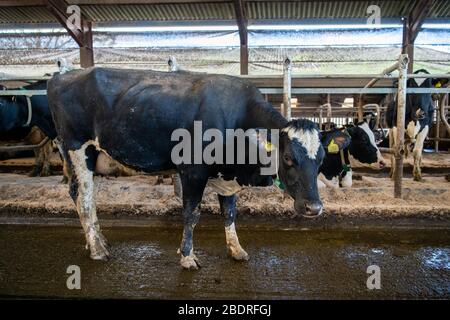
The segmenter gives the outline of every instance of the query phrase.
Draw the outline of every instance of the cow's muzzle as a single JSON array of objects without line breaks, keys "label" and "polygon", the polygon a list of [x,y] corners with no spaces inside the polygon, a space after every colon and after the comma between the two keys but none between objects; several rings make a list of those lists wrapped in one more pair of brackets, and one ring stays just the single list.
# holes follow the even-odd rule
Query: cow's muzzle
[{"label": "cow's muzzle", "polygon": [[304,217],[312,218],[321,215],[321,214],[323,210],[323,204],[320,202],[305,202],[302,204],[295,204],[296,208],[296,211],[301,213]]}]

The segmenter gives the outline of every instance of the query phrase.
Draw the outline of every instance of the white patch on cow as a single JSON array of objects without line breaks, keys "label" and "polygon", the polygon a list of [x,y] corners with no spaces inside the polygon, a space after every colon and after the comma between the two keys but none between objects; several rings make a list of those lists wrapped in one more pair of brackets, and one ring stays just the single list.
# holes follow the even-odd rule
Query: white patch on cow
[{"label": "white patch on cow", "polygon": [[349,170],[342,179],[341,183],[342,185],[342,187],[348,187],[348,188],[352,187],[352,170]]},{"label": "white patch on cow", "polygon": [[335,188],[339,188],[339,179],[337,176],[332,178],[333,179],[329,180],[325,177],[323,173],[319,173],[318,178],[319,182],[320,181],[327,187],[337,189]]},{"label": "white patch on cow", "polygon": [[416,179],[420,180],[421,178],[421,162],[424,143],[425,140],[428,134],[429,129],[428,125],[426,125],[423,130],[422,130],[418,133],[416,141],[413,152],[414,158],[414,163],[413,174]]},{"label": "white patch on cow", "polygon": [[366,133],[369,138],[371,144],[377,149],[379,149],[378,148],[375,141],[375,137],[372,131],[369,126],[366,122],[361,123],[363,124],[358,125],[359,127],[359,128],[363,129],[365,133]]},{"label": "white patch on cow", "polygon": [[94,143],[91,140],[82,145],[80,149],[68,151],[78,183],[78,193],[76,201],[77,210],[83,228],[85,233],[87,245],[91,251],[91,258],[96,259],[104,259],[108,252],[99,239],[103,239],[98,226],[98,221],[96,212],[95,197],[95,188],[92,171],[88,169],[86,161],[86,148]]},{"label": "white patch on cow", "polygon": [[248,260],[248,254],[242,248],[239,242],[235,227],[235,223],[233,222],[230,226],[226,226],[225,228],[226,242],[228,250],[232,257],[237,260]]},{"label": "white patch on cow", "polygon": [[386,162],[381,153],[375,141],[375,137],[374,134],[370,128],[368,124],[368,123],[365,122],[361,124],[360,123],[359,127],[364,130],[364,131],[367,135],[369,138],[369,140],[373,147],[375,147],[377,151],[377,165],[379,165],[381,163],[386,163]]},{"label": "white patch on cow", "polygon": [[422,84],[427,78],[416,78],[414,79],[418,86],[420,87]]},{"label": "white patch on cow", "polygon": [[415,121],[410,121],[407,126],[406,129],[407,136],[411,139],[412,142],[414,142],[418,133],[419,133],[420,129],[420,125],[419,121],[413,122]]},{"label": "white patch on cow", "polygon": [[96,137],[95,140],[89,140],[83,144],[82,148],[86,149],[90,145],[95,146],[96,150],[100,152],[97,158],[97,161],[95,165],[95,172],[99,174],[106,175],[111,175],[130,176],[138,174],[139,172],[118,162],[111,157],[106,150],[101,147],[100,142],[98,137]]},{"label": "white patch on cow", "polygon": [[422,130],[418,133],[416,137],[417,137],[416,143],[414,147],[414,151],[420,151],[420,153],[422,153],[424,142],[428,134],[429,130],[429,129],[428,125],[426,125],[423,130]]},{"label": "white patch on cow", "polygon": [[311,130],[307,130],[299,129],[289,126],[290,127],[283,128],[282,131],[287,133],[290,140],[297,139],[307,151],[307,154],[310,159],[315,159],[318,151],[321,145],[318,132],[316,129]]}]

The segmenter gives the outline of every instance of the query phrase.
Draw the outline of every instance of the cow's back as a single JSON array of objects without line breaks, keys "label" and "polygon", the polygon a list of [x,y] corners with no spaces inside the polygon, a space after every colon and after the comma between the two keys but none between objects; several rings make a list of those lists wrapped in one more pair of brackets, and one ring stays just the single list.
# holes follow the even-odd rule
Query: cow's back
[{"label": "cow's back", "polygon": [[203,130],[210,128],[222,130],[229,128],[244,128],[249,101],[262,98],[257,89],[247,82],[235,77],[186,72],[176,72],[172,73],[142,70],[126,70],[102,68],[91,68],[54,76],[48,83],[48,95],[54,121],[59,135],[69,149],[77,149],[87,141],[94,141],[115,159],[133,167],[147,171],[171,169],[172,164],[170,157],[170,151],[177,142],[170,139],[174,130],[182,128],[193,132],[194,121],[202,121]]}]

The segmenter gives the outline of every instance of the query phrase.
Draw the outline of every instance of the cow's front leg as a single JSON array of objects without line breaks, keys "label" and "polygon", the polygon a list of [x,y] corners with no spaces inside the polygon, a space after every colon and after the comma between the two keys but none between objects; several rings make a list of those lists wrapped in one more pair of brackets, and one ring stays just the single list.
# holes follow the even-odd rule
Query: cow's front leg
[{"label": "cow's front leg", "polygon": [[232,258],[239,261],[245,261],[249,259],[247,252],[242,248],[239,242],[235,227],[236,209],[236,195],[226,196],[218,195],[221,211],[225,218],[225,227],[226,243],[228,251]]},{"label": "cow's front leg", "polygon": [[77,150],[69,151],[70,162],[73,174],[69,177],[70,181],[70,194],[76,205],[81,224],[85,233],[87,248],[90,248],[90,257],[94,260],[107,260],[109,254],[105,237],[101,233],[96,211],[95,198],[95,189],[93,175],[97,153],[93,147],[83,147]]},{"label": "cow's front leg", "polygon": [[416,181],[422,181],[421,169],[422,155],[422,154],[424,143],[428,133],[428,126],[426,126],[423,130],[418,133],[413,151],[414,160],[413,173],[413,179]]},{"label": "cow's front leg", "polygon": [[200,266],[199,260],[194,253],[193,246],[193,231],[200,218],[200,210],[198,206],[201,201],[208,178],[206,174],[192,173],[190,174],[185,172],[180,176],[182,184],[183,194],[183,213],[184,221],[183,236],[180,249],[181,257],[180,264],[185,269],[198,269]]}]

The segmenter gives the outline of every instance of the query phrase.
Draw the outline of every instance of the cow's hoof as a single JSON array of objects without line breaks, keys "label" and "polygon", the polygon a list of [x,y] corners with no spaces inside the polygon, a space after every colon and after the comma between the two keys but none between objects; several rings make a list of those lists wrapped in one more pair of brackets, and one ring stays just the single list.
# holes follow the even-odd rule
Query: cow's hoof
[{"label": "cow's hoof", "polygon": [[90,256],[91,259],[97,261],[108,261],[109,257],[109,253],[108,252],[104,252],[102,253],[91,253]]},{"label": "cow's hoof", "polygon": [[99,234],[95,239],[94,244],[90,246],[90,258],[94,260],[96,260],[107,261],[110,255],[109,251],[108,250],[108,245],[105,237],[101,234]]},{"label": "cow's hoof", "polygon": [[98,237],[101,244],[104,248],[109,248],[109,244],[106,238],[107,237],[104,237],[102,233],[99,233]]},{"label": "cow's hoof", "polygon": [[39,173],[39,169],[35,168],[27,175],[30,177],[37,177]]},{"label": "cow's hoof", "polygon": [[90,254],[90,258],[93,260],[107,261],[109,258],[110,254],[107,248],[99,245],[97,248],[93,249],[91,246]]},{"label": "cow's hoof", "polygon": [[239,248],[229,247],[228,250],[229,255],[235,260],[238,261],[247,261],[249,260],[249,256],[245,250],[240,247]]},{"label": "cow's hoof", "polygon": [[41,177],[47,177],[51,176],[51,172],[50,171],[46,172],[43,172],[43,171],[38,175]]},{"label": "cow's hoof", "polygon": [[192,253],[188,256],[182,256],[180,262],[180,263],[183,268],[183,269],[190,270],[197,270],[201,267],[199,263],[198,258]]},{"label": "cow's hoof", "polygon": [[423,182],[424,181],[421,176],[415,176],[414,175],[413,180],[419,182]]}]

